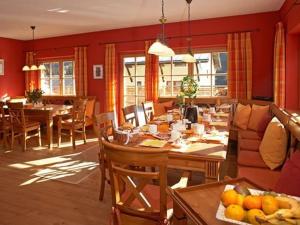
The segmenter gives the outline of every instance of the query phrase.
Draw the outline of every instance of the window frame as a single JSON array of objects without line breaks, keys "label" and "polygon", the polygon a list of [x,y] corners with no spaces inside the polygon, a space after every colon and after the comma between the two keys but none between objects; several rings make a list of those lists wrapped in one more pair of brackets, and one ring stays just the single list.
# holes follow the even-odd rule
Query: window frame
[{"label": "window frame", "polygon": [[[39,60],[39,64],[45,64],[49,63],[51,67],[51,63],[57,63],[58,61],[59,67],[59,79],[59,94],[51,94],[51,93],[44,96],[76,96],[76,91],[75,72],[75,62],[74,58],[70,57],[66,58],[53,58],[49,59]],[[74,86],[74,94],[64,94],[64,82],[65,78],[63,73],[64,69],[64,62],[71,62],[69,61],[73,62],[73,77],[72,75]],[[42,89],[42,80],[46,78],[42,78],[42,72],[40,72],[40,85]],[[54,78],[49,77],[49,83],[51,80],[52,79],[56,79]],[[50,83],[50,92],[52,90],[51,87]],[[68,78],[66,79],[70,79],[72,78]]]}]

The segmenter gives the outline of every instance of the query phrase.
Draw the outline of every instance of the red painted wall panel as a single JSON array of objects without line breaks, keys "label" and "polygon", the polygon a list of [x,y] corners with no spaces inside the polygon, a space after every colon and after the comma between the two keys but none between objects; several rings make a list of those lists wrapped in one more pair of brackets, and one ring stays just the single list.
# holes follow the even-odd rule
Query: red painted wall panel
[{"label": "red painted wall panel", "polygon": [[24,73],[21,71],[25,61],[24,59],[25,55],[23,51],[23,42],[21,41],[3,38],[0,38],[0,59],[4,59],[5,67],[4,76],[0,76],[0,96],[7,94],[11,96],[24,95],[24,78],[25,80]]}]

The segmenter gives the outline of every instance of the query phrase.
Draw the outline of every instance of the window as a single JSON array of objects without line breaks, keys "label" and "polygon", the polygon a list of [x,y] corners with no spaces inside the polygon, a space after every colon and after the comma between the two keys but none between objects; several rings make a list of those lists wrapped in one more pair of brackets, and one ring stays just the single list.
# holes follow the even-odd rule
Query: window
[{"label": "window", "polygon": [[124,95],[124,105],[125,107],[131,105],[139,105],[143,102],[145,101],[145,57],[143,56],[138,56],[136,57],[124,57],[123,60],[123,73]]},{"label": "window", "polygon": [[227,96],[227,52],[207,52],[205,53],[200,53],[194,54],[197,62],[193,64],[189,64],[182,61],[184,55],[176,55],[173,57],[159,57],[159,91],[160,97],[174,97],[178,95],[180,91],[180,87],[182,79],[185,75],[193,74],[194,78],[198,83],[199,87],[199,90],[197,94],[198,97],[203,96]]},{"label": "window", "polygon": [[64,61],[59,61],[47,62],[41,63],[45,65],[46,69],[46,70],[42,71],[41,74],[41,88],[45,93],[45,95],[75,95],[75,90],[74,67],[74,61],[68,60]]}]

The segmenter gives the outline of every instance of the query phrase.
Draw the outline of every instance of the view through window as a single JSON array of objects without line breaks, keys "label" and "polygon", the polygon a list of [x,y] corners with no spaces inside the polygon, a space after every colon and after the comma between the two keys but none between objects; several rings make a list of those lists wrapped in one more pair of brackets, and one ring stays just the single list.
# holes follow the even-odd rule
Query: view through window
[{"label": "view through window", "polygon": [[131,105],[139,105],[143,102],[145,101],[145,57],[143,56],[138,56],[136,57],[124,57],[123,60],[123,74],[124,96],[124,105],[125,107]]},{"label": "view through window", "polygon": [[75,90],[74,67],[74,61],[68,60],[64,61],[59,61],[47,62],[41,63],[45,65],[46,69],[47,70],[41,71],[41,88],[44,92],[45,95],[75,95]]}]

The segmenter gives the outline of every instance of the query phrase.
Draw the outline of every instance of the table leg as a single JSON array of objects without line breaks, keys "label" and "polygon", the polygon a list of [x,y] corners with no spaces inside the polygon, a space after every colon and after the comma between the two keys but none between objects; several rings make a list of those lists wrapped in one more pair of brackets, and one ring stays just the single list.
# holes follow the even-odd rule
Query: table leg
[{"label": "table leg", "polygon": [[47,140],[49,149],[52,149],[53,145],[52,147],[53,143],[53,118],[49,117],[47,121]]},{"label": "table leg", "polygon": [[176,203],[177,202],[174,202],[173,207],[173,223],[171,224],[176,225],[187,225],[187,219],[185,214],[182,210]]},{"label": "table leg", "polygon": [[220,179],[219,174],[220,176],[220,162],[216,161],[206,161],[205,166],[205,183],[208,183],[212,181],[219,181]]}]

